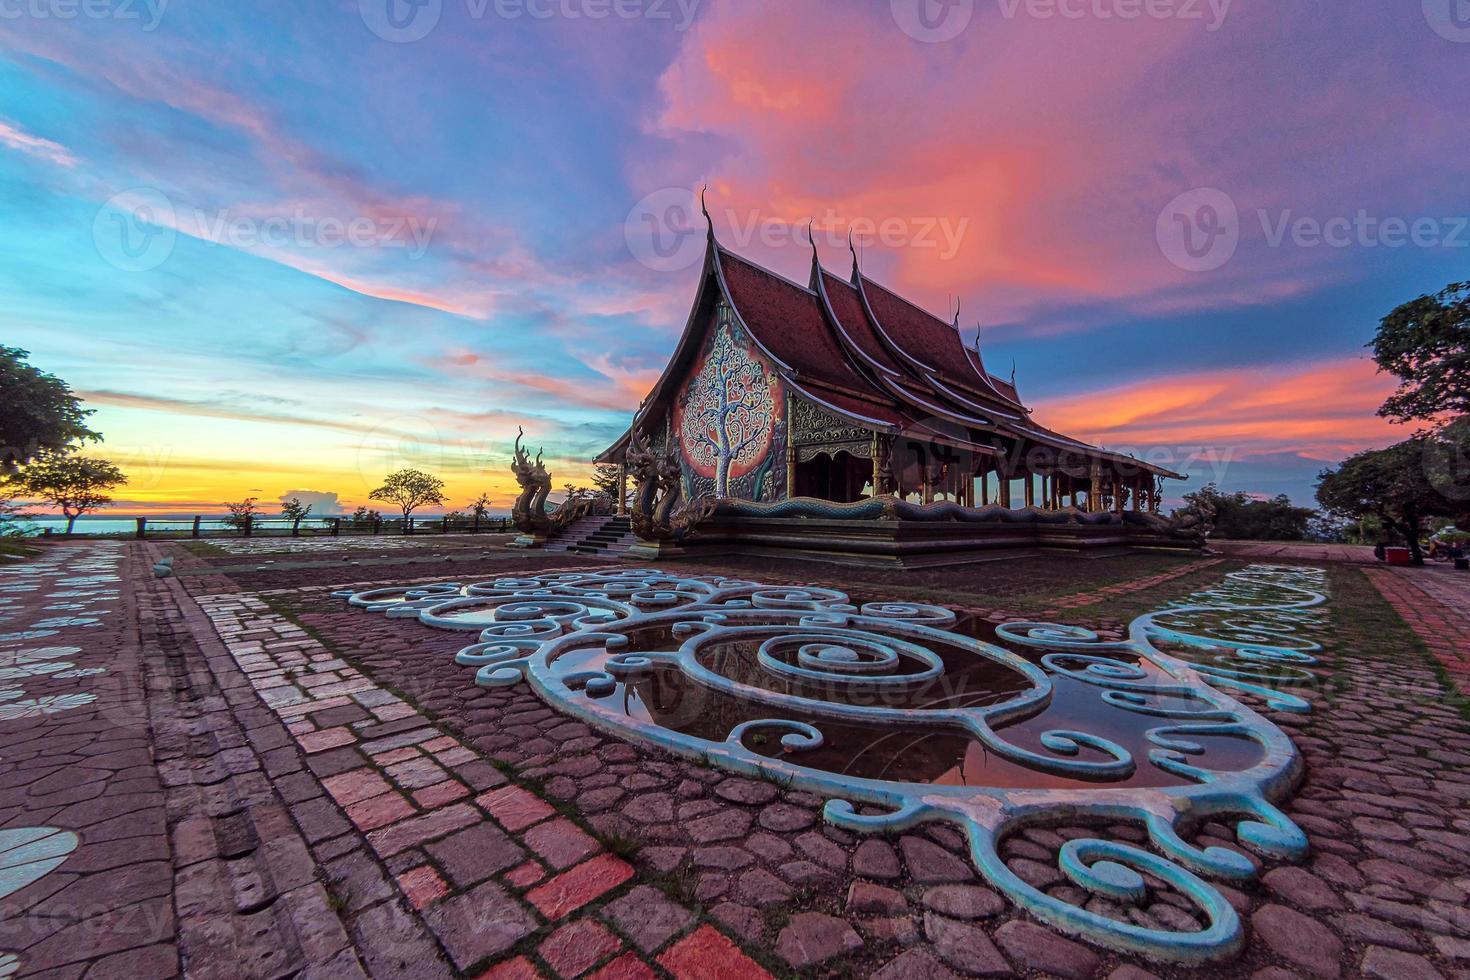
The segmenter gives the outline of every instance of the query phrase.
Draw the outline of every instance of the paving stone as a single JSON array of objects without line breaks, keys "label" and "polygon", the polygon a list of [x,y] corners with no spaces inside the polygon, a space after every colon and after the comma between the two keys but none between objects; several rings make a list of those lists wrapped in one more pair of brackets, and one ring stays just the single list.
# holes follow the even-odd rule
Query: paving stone
[{"label": "paving stone", "polygon": [[757,833],[750,836],[745,842],[746,849],[769,862],[778,862],[783,861],[790,857],[793,852],[791,845],[777,836],[767,833]]},{"label": "paving stone", "polygon": [[482,822],[426,846],[426,851],[444,870],[456,887],[462,889],[476,884],[499,872],[522,863],[527,855],[517,843],[496,827],[487,822]]},{"label": "paving stone", "polygon": [[792,895],[791,887],[764,868],[754,868],[745,872],[740,876],[737,886],[737,894],[744,901],[752,905],[763,907],[788,902]]},{"label": "paving stone", "polygon": [[778,803],[766,806],[761,811],[757,821],[762,828],[778,833],[790,833],[810,827],[816,820],[813,811],[786,803]]},{"label": "paving stone", "polygon": [[833,871],[844,871],[847,865],[847,851],[819,833],[809,832],[798,837],[795,842],[798,849],[814,862]]},{"label": "paving stone", "polygon": [[416,807],[397,792],[389,792],[352,804],[346,808],[347,816],[358,829],[365,833],[411,817],[417,812]]},{"label": "paving stone", "polygon": [[1419,942],[1407,931],[1384,921],[1357,913],[1346,913],[1332,917],[1331,921],[1335,928],[1345,936],[1361,942],[1394,947],[1415,952],[1421,948]]},{"label": "paving stone", "polygon": [[720,980],[738,978],[742,980],[765,980],[771,975],[743,953],[731,940],[709,925],[703,925],[658,956],[657,963],[676,977],[691,980]]},{"label": "paving stone", "polygon": [[884,841],[874,838],[870,838],[860,843],[853,854],[852,867],[854,873],[864,877],[886,880],[900,877],[901,869],[897,855],[891,846]]},{"label": "paving stone", "polygon": [[696,867],[711,868],[728,871],[740,869],[754,863],[755,859],[749,852],[733,846],[698,847],[692,850],[692,862]]},{"label": "paving stone", "polygon": [[907,901],[901,892],[865,881],[853,881],[849,887],[846,898],[846,908],[849,913],[889,915],[903,915],[908,909]]},{"label": "paving stone", "polygon": [[541,943],[538,949],[539,956],[561,977],[570,978],[579,977],[601,961],[611,956],[621,948],[621,942],[602,925],[590,919],[582,919],[560,927]]},{"label": "paving stone", "polygon": [[833,881],[834,876],[832,871],[808,861],[796,861],[783,864],[776,869],[778,874],[787,881],[798,886],[816,886],[821,887],[829,885]]},{"label": "paving stone", "polygon": [[974,874],[969,864],[927,839],[905,834],[900,840],[900,849],[910,875],[915,882],[922,884],[934,884],[973,880]]},{"label": "paving stone", "polygon": [[1317,921],[1285,906],[1270,904],[1257,909],[1250,918],[1254,934],[1268,945],[1273,952],[1298,968],[1314,976],[1330,978],[1339,976],[1341,971],[1342,943],[1331,931]]},{"label": "paving stone", "polygon": [[1431,941],[1439,954],[1451,960],[1463,961],[1470,960],[1470,940],[1447,936],[1434,936]]},{"label": "paving stone", "polygon": [[517,832],[554,814],[554,808],[536,796],[517,786],[506,786],[478,796],[475,801],[489,813],[508,831]]},{"label": "paving stone", "polygon": [[554,920],[561,918],[617,887],[633,875],[633,869],[620,859],[604,853],[569,870],[530,890],[526,896],[547,919]]},{"label": "paving stone", "polygon": [[450,894],[449,886],[431,866],[422,865],[397,876],[396,880],[411,904],[416,908],[421,909]]},{"label": "paving stone", "polygon": [[1345,908],[1345,903],[1327,883],[1304,869],[1292,866],[1282,866],[1267,872],[1262,879],[1267,888],[1299,907],[1310,912],[1318,912]]},{"label": "paving stone", "polygon": [[[695,843],[706,844],[743,836],[748,832],[752,819],[751,814],[737,809],[726,809],[720,812],[688,822],[684,826],[688,835]],[[624,814],[629,808],[625,807]]]},{"label": "paving stone", "polygon": [[1011,975],[1010,967],[988,935],[978,927],[926,911],[923,918],[925,936],[934,944],[934,949],[945,962],[966,972],[983,976]]},{"label": "paving stone", "polygon": [[946,967],[929,951],[921,949],[914,949],[903,953],[891,960],[871,975],[871,980],[953,980],[957,980],[958,975]]},{"label": "paving stone", "polygon": [[800,912],[791,916],[789,923],[780,931],[775,946],[776,954],[797,969],[805,969],[833,958],[863,948],[863,941],[844,919],[816,912]]},{"label": "paving stone", "polygon": [[710,914],[730,931],[748,943],[758,942],[764,934],[765,924],[764,918],[758,910],[732,902],[724,902],[712,909]]},{"label": "paving stone", "polygon": [[1444,980],[1443,975],[1429,960],[1422,956],[1402,951],[1379,946],[1369,946],[1362,960],[1362,974],[1375,980]]},{"label": "paving stone", "polygon": [[324,870],[333,894],[344,911],[351,915],[392,896],[393,889],[377,863],[364,851],[359,849],[326,864]]},{"label": "paving stone", "polygon": [[514,958],[494,964],[486,971],[478,976],[475,980],[544,980],[544,976],[531,960],[524,956],[518,956]]},{"label": "paving stone", "polygon": [[898,944],[906,947],[914,945],[921,939],[918,927],[911,918],[906,916],[899,916],[868,918],[856,920],[856,925],[871,942],[878,944]]},{"label": "paving stone", "polygon": [[1107,980],[1160,980],[1157,976],[1137,966],[1129,964],[1123,964],[1118,967],[1108,974]]},{"label": "paving stone", "polygon": [[642,848],[638,853],[640,860],[656,871],[663,873],[667,873],[676,869],[687,859],[688,849],[683,847],[667,847],[655,846]]},{"label": "paving stone", "polygon": [[560,817],[533,827],[522,835],[522,840],[551,867],[558,870],[564,869],[597,852],[601,848],[597,841],[566,819]]},{"label": "paving stone", "polygon": [[988,889],[973,886],[945,885],[926,889],[923,894],[923,902],[926,907],[947,917],[970,920],[998,915],[1005,909],[1005,901],[999,895]]},{"label": "paving stone", "polygon": [[714,791],[716,795],[731,802],[756,805],[769,803],[777,798],[779,791],[775,785],[764,781],[735,777],[731,777],[723,780],[715,786]]},{"label": "paving stone", "polygon": [[657,975],[653,969],[632,953],[626,953],[590,975],[590,980],[657,980]]},{"label": "paving stone", "polygon": [[368,841],[380,855],[389,856],[432,839],[477,822],[480,818],[473,808],[464,804],[457,804],[407,819],[395,824],[372,831],[367,836]]},{"label": "paving stone", "polygon": [[424,920],[443,944],[457,968],[463,971],[489,957],[497,956],[511,948],[537,928],[537,922],[531,912],[494,882],[485,882],[468,892],[445,900],[424,912]]},{"label": "paving stone", "polygon": [[607,903],[601,914],[610,921],[640,949],[646,952],[652,952],[683,931],[695,920],[693,914],[651,886],[639,885],[630,890],[627,894]]},{"label": "paving stone", "polygon": [[675,801],[668,793],[647,793],[633,798],[621,807],[622,815],[639,823],[664,823],[674,819]]}]

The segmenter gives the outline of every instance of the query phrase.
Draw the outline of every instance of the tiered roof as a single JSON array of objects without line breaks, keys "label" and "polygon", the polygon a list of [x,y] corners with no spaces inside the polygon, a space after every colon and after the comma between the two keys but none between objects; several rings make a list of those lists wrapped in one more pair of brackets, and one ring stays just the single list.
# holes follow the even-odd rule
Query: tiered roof
[{"label": "tiered roof", "polygon": [[[836,415],[878,431],[963,443],[979,452],[997,452],[999,440],[1022,440],[1178,478],[1178,474],[1059,434],[1033,421],[1014,385],[987,372],[980,352],[965,345],[956,324],[944,321],[860,273],[855,251],[850,279],[844,280],[822,267],[814,245],[809,283],[804,287],[727,250],[716,241],[711,224],[700,287],[683,334],[667,367],[635,416],[632,429],[640,429],[663,416],[705,339],[715,303],[723,298],[754,343],[768,356],[790,389]],[[597,458],[616,460],[627,442],[627,434]]]}]

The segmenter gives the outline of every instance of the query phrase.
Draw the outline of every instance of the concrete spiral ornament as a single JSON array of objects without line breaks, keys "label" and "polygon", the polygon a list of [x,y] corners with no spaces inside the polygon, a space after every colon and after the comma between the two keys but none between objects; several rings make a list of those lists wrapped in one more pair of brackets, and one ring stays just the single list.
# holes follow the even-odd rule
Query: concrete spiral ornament
[{"label": "concrete spiral ornament", "polygon": [[[1240,848],[1271,861],[1300,861],[1308,850],[1304,833],[1276,806],[1300,777],[1301,757],[1284,732],[1228,691],[1275,710],[1307,712],[1309,702],[1283,688],[1312,680],[1326,577],[1318,569],[1259,565],[1229,574],[1220,586],[1132,620],[1125,637],[1110,640],[1078,626],[1020,621],[996,628],[993,642],[963,634],[946,608],[903,602],[854,603],[836,589],[770,585],[722,577],[687,577],[641,567],[336,593],[357,607],[479,635],[455,657],[485,687],[526,683],[550,705],[607,732],[717,766],[828,796],[824,819],[851,832],[894,832],[935,820],[961,828],[978,872],[1019,906],[1059,930],[1112,949],[1166,962],[1199,963],[1232,956],[1244,942],[1241,919],[1210,880],[1239,883],[1256,875],[1256,864],[1236,849],[1191,843],[1194,828],[1207,821],[1232,825]],[[1050,825],[1098,827],[1098,836],[1066,840],[1056,853],[1057,870],[1069,889],[1045,891],[1019,876],[1002,856],[1006,840],[1023,829]],[[1192,929],[1126,913],[1163,889],[1191,909]],[[1130,840],[1109,839],[1102,827],[1125,825],[1136,832]],[[1063,900],[1058,891],[1088,896],[1082,905]]]}]

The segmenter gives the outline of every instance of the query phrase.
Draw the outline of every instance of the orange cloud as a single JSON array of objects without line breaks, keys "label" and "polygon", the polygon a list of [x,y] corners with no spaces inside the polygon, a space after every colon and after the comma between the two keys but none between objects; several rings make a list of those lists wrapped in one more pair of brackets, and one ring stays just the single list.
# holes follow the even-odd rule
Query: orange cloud
[{"label": "orange cloud", "polygon": [[1036,408],[1037,420],[1053,428],[1112,447],[1181,445],[1231,448],[1240,453],[1295,452],[1310,458],[1329,460],[1405,438],[1408,433],[1374,414],[1394,386],[1392,378],[1378,373],[1372,362],[1362,358],[1344,358],[1273,370],[1245,369],[1191,373],[1042,402]]}]

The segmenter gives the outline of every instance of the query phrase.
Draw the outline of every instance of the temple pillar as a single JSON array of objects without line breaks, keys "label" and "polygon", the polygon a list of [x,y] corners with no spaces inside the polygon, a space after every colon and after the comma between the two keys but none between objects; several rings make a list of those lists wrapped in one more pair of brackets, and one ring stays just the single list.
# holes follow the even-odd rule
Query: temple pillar
[{"label": "temple pillar", "polygon": [[880,481],[881,466],[879,437],[875,430],[871,444],[872,466],[872,480],[873,496],[879,496],[883,491]]},{"label": "temple pillar", "polygon": [[1140,478],[1135,481],[1132,493],[1132,510],[1136,513],[1141,512],[1143,508],[1143,504],[1142,497],[1144,492],[1143,487],[1143,479]]},{"label": "temple pillar", "polygon": [[1032,509],[1035,505],[1035,475],[1031,473],[1027,473],[1025,477],[1024,491],[1024,506]]},{"label": "temple pillar", "polygon": [[998,491],[998,504],[1007,509],[1011,509],[1011,481],[1008,475],[1010,474],[997,469]]},{"label": "temple pillar", "polygon": [[627,516],[628,512],[627,505],[627,472],[626,463],[620,463],[618,469],[618,493],[617,512],[618,516]]},{"label": "temple pillar", "polygon": [[988,506],[989,502],[989,498],[988,477],[989,473],[988,466],[982,466],[978,475],[978,479],[980,490],[980,500],[981,506]]},{"label": "temple pillar", "polygon": [[1091,461],[1090,474],[1090,481],[1086,511],[1095,513],[1102,510],[1102,477],[1100,461],[1095,459]]},{"label": "temple pillar", "polygon": [[1120,516],[1124,513],[1124,484],[1120,477],[1115,474],[1112,478],[1113,498],[1113,512]]},{"label": "temple pillar", "polygon": [[788,388],[785,399],[786,439],[786,475],[785,498],[789,500],[794,496],[794,488],[796,473],[795,462],[794,428],[792,420],[792,398]]}]

